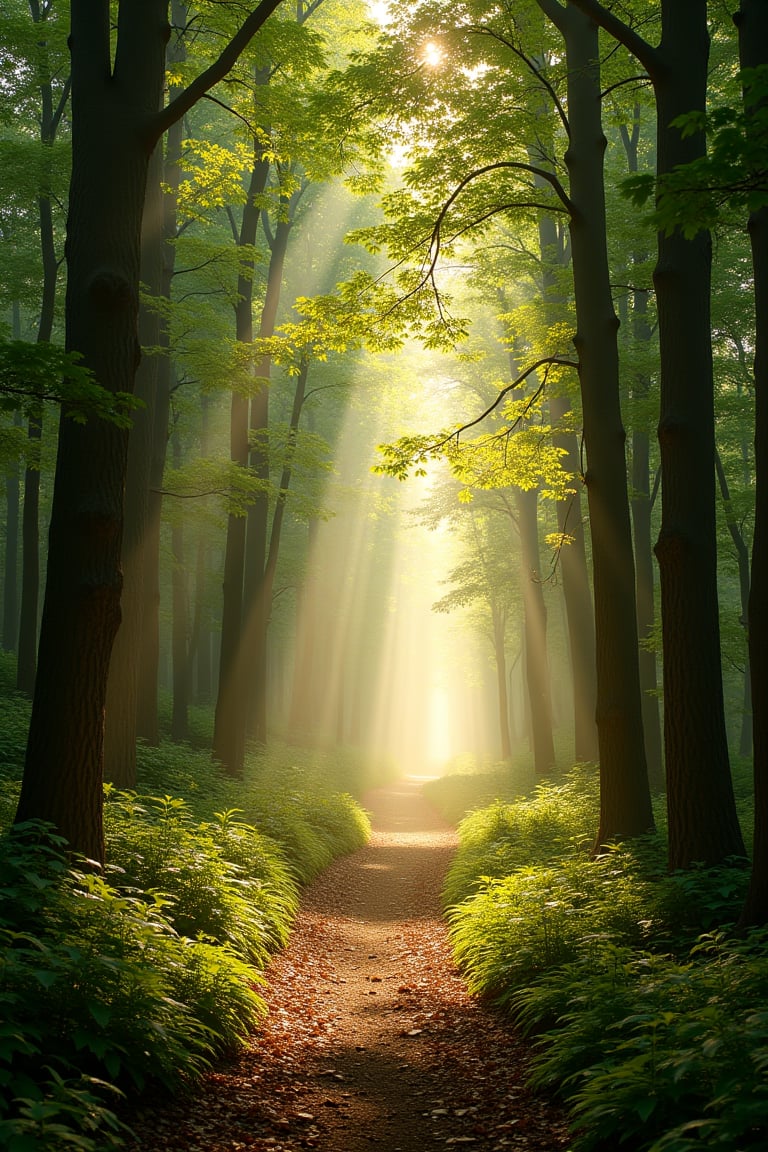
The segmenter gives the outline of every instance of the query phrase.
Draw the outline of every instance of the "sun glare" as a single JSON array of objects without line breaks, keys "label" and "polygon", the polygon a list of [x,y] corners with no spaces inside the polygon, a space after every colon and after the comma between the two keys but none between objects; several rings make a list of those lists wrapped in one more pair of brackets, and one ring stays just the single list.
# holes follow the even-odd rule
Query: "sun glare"
[{"label": "sun glare", "polygon": [[444,53],[440,46],[434,42],[431,41],[426,43],[424,47],[423,58],[424,63],[429,67],[434,68],[439,66],[442,62],[444,57]]}]

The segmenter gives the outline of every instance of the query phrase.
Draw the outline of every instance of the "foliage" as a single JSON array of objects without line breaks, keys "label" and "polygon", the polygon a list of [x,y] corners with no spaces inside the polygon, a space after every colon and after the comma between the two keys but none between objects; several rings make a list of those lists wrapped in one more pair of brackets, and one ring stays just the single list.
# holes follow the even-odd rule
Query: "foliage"
[{"label": "foliage", "polygon": [[236,812],[220,813],[214,823],[196,823],[185,801],[166,797],[138,797],[133,793],[110,793],[104,816],[111,864],[121,872],[121,883],[147,893],[161,893],[166,915],[179,935],[226,945],[249,963],[263,968],[270,951],[286,942],[289,923],[296,909],[297,890],[276,844],[271,844],[252,827],[237,820]]},{"label": "foliage", "polygon": [[[0,1052],[0,1115],[11,1147],[27,1148],[34,1132],[44,1142],[34,1147],[78,1146],[78,1137],[106,1124],[105,1140],[118,1126],[96,1090],[105,1078],[141,1086],[151,1080],[175,1087],[200,1072],[213,1045],[205,1027],[174,994],[173,976],[185,963],[185,947],[164,919],[159,904],[116,891],[100,876],[70,867],[63,856],[63,843],[39,825],[21,825],[0,841],[0,897],[0,997],[3,1007],[3,1042]],[[80,1143],[81,1148],[110,1146]]]},{"label": "foliage", "polygon": [[728,1151],[765,1146],[768,1051],[768,1020],[764,1008],[768,978],[768,938],[763,931],[731,940],[721,927],[736,922],[749,876],[742,864],[667,874],[665,844],[660,834],[617,845],[595,859],[583,852],[584,835],[595,825],[594,781],[582,767],[561,782],[548,784],[511,804],[498,801],[469,815],[460,825],[461,847],[445,890],[461,901],[448,909],[454,952],[473,990],[490,995],[528,1031],[538,1034],[530,1078],[533,1086],[561,1093],[573,1110],[576,1151],[590,1152],[620,1143],[645,1152],[690,1152],[704,1146]]},{"label": "foliage", "polygon": [[244,822],[279,845],[295,878],[305,884],[327,866],[335,856],[362,846],[370,835],[370,824],[359,806],[345,790],[365,778],[360,769],[373,770],[353,755],[325,754],[277,745],[247,756],[244,780],[231,780],[222,775],[207,755],[165,741],[159,748],[140,748],[138,754],[139,787],[142,794],[183,796],[191,811],[201,821],[212,822],[216,812],[238,811]]},{"label": "foliage", "polygon": [[466,971],[470,987],[477,992],[493,993],[501,1005],[507,1004],[514,991],[543,971],[575,959],[586,940],[607,934],[621,941],[641,942],[645,932],[644,915],[648,905],[647,886],[630,872],[619,848],[593,860],[584,854],[570,854],[552,866],[517,866],[512,874],[497,878],[484,878],[479,893],[449,910],[452,943],[457,960]]},{"label": "foliage", "polygon": [[578,766],[562,782],[549,782],[539,785],[530,797],[519,797],[512,802],[499,799],[465,817],[459,825],[460,849],[449,871],[444,890],[444,899],[448,905],[457,904],[490,878],[505,877],[517,867],[546,861],[555,856],[590,846],[597,820],[597,777],[592,766]]},{"label": "foliage", "polygon": [[688,238],[701,230],[713,228],[723,220],[737,220],[740,226],[743,212],[755,212],[768,203],[768,65],[743,70],[741,76],[744,87],[744,104],[736,107],[726,104],[716,107],[709,114],[689,113],[677,118],[675,125],[684,137],[705,131],[710,141],[707,155],[674,169],[656,184],[652,174],[644,173],[627,178],[623,183],[623,191],[638,206],[644,205],[657,193],[653,223],[669,234],[678,226]]},{"label": "foliage", "polygon": [[423,788],[424,794],[445,819],[457,825],[468,813],[500,799],[510,802],[527,791],[533,785],[533,773],[527,773],[513,776],[508,767],[499,767],[492,771],[491,765],[482,764],[479,771],[471,771],[471,765],[460,763],[456,770],[434,780],[427,781]]},{"label": "foliage", "polygon": [[683,960],[616,946],[613,942],[599,941],[574,962],[552,972],[515,998],[520,1017],[528,1027],[557,1018],[557,1027],[542,1036],[532,1070],[532,1082],[541,1087],[557,1088],[572,1102],[578,1131],[575,1148],[586,1150],[604,1146],[604,1141],[619,1140],[655,1152],[689,1152],[702,1147],[729,1150],[761,1147],[765,1144],[768,1050],[768,1018],[764,1009],[768,977],[765,933],[755,933],[744,940],[729,941],[717,934],[703,937]]},{"label": "foliage", "polygon": [[[117,1144],[122,1127],[110,1098],[156,1084],[175,1091],[194,1081],[213,1058],[236,1051],[259,1021],[265,1008],[257,990],[268,954],[285,944],[297,905],[299,880],[311,876],[335,855],[364,843],[370,828],[366,817],[349,795],[332,793],[333,772],[323,779],[323,766],[286,769],[267,755],[251,760],[251,779],[246,785],[220,777],[207,756],[169,743],[140,753],[142,775],[163,786],[185,785],[190,801],[164,793],[154,797],[108,789],[105,813],[109,865],[106,876],[72,864],[63,856],[64,843],[37,824],[10,829],[0,843],[0,1144],[11,1149],[109,1149]],[[3,790],[2,825],[10,825],[29,705],[19,697],[4,697]],[[241,799],[262,827],[258,829],[226,800]],[[338,777],[353,778],[354,761],[338,767]],[[263,830],[267,825],[282,836],[280,845]],[[298,850],[295,864],[287,853]]]},{"label": "foliage", "polygon": [[0,408],[7,410],[21,409],[31,415],[44,401],[56,401],[65,405],[66,414],[76,422],[83,423],[92,415],[122,427],[130,427],[130,413],[140,402],[126,393],[113,394],[94,382],[91,372],[79,363],[79,357],[52,344],[0,339]]}]

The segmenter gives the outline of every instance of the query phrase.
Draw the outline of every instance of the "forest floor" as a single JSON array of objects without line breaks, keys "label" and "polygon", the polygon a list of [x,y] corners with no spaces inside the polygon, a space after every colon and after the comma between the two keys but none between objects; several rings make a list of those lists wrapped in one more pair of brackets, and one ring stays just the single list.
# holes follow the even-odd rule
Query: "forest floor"
[{"label": "forest floor", "polygon": [[451,959],[439,898],[446,870],[456,847],[456,834],[422,798],[418,781],[409,778],[364,798],[375,828],[368,846],[334,863],[305,893],[288,948],[275,958],[266,974],[269,1016],[247,1051],[234,1062],[207,1076],[194,1097],[143,1109],[126,1118],[138,1136],[130,1152],[234,1152],[294,1152],[311,1147],[326,1152],[420,1152],[464,1146],[496,1152],[557,1152],[569,1146],[565,1115],[555,1106],[525,1089],[524,1074],[529,1043],[468,992]]}]

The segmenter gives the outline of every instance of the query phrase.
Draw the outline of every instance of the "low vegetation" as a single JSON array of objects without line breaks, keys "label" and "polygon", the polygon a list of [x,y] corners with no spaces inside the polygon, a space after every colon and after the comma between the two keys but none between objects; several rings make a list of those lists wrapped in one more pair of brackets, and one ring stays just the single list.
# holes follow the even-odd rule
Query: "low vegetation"
[{"label": "low vegetation", "polygon": [[[729,1152],[765,1148],[768,1140],[768,934],[762,930],[739,936],[734,929],[749,877],[737,861],[734,866],[666,874],[664,833],[617,845],[594,859],[588,851],[596,823],[598,793],[594,770],[581,765],[557,781],[539,785],[532,793],[509,801],[499,800],[470,812],[460,824],[461,847],[446,882],[445,896],[454,952],[473,990],[493,999],[536,1039],[531,1074],[533,1084],[563,1096],[572,1110],[575,1152],[593,1152],[620,1147],[642,1152],[698,1152],[703,1148]],[[478,795],[485,796],[487,781],[478,780]]]},{"label": "low vegetation", "polygon": [[237,1052],[263,1016],[262,971],[271,953],[286,942],[301,887],[335,857],[365,843],[370,830],[366,815],[350,794],[335,789],[351,776],[351,765],[284,749],[250,758],[244,781],[223,779],[205,754],[167,743],[156,749],[141,749],[138,791],[123,792],[107,787],[105,822],[109,864],[103,874],[67,857],[63,841],[40,823],[11,827],[23,736],[25,703],[6,697],[0,796],[0,986],[0,1146],[14,1152],[111,1149],[121,1143],[120,1097],[155,1085],[175,1092],[192,1084],[214,1059]]}]

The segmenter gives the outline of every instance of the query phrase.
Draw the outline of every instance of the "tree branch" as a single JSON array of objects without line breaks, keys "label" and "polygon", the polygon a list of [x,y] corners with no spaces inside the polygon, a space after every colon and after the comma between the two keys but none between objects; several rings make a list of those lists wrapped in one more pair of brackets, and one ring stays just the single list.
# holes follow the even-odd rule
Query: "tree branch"
[{"label": "tree branch", "polygon": [[499,33],[490,28],[483,26],[469,26],[468,31],[489,36],[498,41],[516,55],[535,77],[540,84],[544,87],[554,104],[564,129],[570,140],[570,129],[566,112],[561,101],[553,87],[541,69],[537,67],[536,63],[511,41]]},{"label": "tree branch", "polygon": [[[432,450],[442,447],[454,438],[458,441],[460,435],[481,422],[495,410],[508,393],[515,390],[533,373],[543,366],[549,367],[554,366],[570,367],[578,370],[578,363],[561,357],[545,357],[531,364],[513,381],[502,389],[489,407],[475,419],[465,424],[438,443],[434,445]],[[532,403],[538,396],[544,386],[545,380],[530,399]],[[505,429],[505,435],[510,431]]]},{"label": "tree branch", "polygon": [[597,0],[568,0],[572,5],[590,17],[602,28],[626,47],[640,62],[652,78],[660,71],[661,63],[658,49],[654,48],[632,28]]},{"label": "tree branch", "polygon": [[150,142],[155,143],[166,130],[194,106],[197,101],[229,73],[242,53],[267,19],[279,6],[282,0],[262,0],[250,14],[213,64],[198,76],[182,91],[161,110],[150,119],[149,126]]}]

